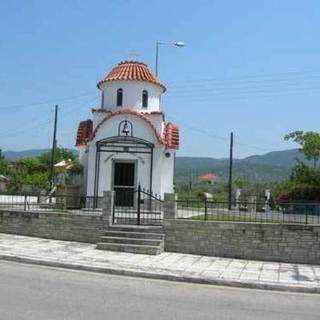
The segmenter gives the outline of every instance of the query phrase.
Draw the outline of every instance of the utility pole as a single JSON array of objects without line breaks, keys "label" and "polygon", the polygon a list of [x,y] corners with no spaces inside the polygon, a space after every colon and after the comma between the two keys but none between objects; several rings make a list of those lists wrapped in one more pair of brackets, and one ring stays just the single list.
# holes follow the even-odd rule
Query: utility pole
[{"label": "utility pole", "polygon": [[189,169],[189,175],[188,173],[189,179],[188,183],[189,187],[189,198],[191,198],[192,192],[192,169]]},{"label": "utility pole", "polygon": [[58,105],[55,105],[55,113],[54,124],[53,139],[51,155],[51,159],[50,178],[50,190],[52,190],[54,183],[54,160],[55,152],[57,144],[56,136],[57,132],[57,125],[58,109]]},{"label": "utility pole", "polygon": [[156,58],[155,69],[155,73],[157,77],[158,75],[158,70],[159,54],[159,47],[160,43],[158,40],[156,43]]},{"label": "utility pole", "polygon": [[233,132],[231,132],[230,137],[230,148],[229,165],[229,175],[228,192],[228,209],[231,210],[232,206],[232,185],[233,177],[232,179],[233,169]]}]

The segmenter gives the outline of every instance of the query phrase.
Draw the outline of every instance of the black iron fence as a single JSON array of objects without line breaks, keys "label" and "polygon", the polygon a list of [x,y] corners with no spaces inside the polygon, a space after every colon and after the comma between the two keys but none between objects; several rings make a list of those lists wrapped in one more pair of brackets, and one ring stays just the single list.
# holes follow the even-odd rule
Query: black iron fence
[{"label": "black iron fence", "polygon": [[125,189],[125,188],[116,191],[113,212],[113,224],[128,225],[161,225],[163,217],[163,202],[159,196],[147,190],[143,189],[140,186],[136,189]]},{"label": "black iron fence", "polygon": [[[230,210],[228,202],[218,202],[206,200],[192,199],[185,200],[177,200],[177,218],[184,219],[215,221],[253,222],[264,223],[281,223],[320,224],[320,202],[290,202],[270,205],[268,202],[232,202]],[[73,214],[87,214],[98,215],[102,214],[102,207],[103,197],[64,195],[49,195],[20,194],[16,195],[0,194],[0,210],[51,212],[63,212]],[[163,218],[163,201],[159,196],[141,188],[134,189],[121,190],[115,194],[114,204],[112,217],[115,224],[156,225],[161,225]]]},{"label": "black iron fence", "polygon": [[283,203],[271,206],[266,202],[233,202],[230,209],[229,202],[219,202],[204,200],[177,200],[177,217],[182,219],[203,220],[228,221],[249,222],[272,223],[289,223],[312,224],[320,224],[320,203],[308,202]]},{"label": "black iron fence", "polygon": [[10,195],[6,194],[0,194],[0,210],[32,211],[55,212],[64,212],[74,214],[96,214],[98,215],[102,213],[102,197],[81,196],[69,195],[51,195],[47,196],[43,195],[25,194]]}]

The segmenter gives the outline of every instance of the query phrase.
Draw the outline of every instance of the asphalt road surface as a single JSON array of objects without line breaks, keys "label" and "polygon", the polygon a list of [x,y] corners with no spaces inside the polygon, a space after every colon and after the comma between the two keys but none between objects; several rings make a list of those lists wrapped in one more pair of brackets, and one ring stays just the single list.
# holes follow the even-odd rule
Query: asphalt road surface
[{"label": "asphalt road surface", "polygon": [[0,261],[0,320],[63,320],[76,319],[95,320],[99,319],[126,320],[188,319],[196,320],[201,319],[235,319],[239,320],[264,319],[280,320],[285,319],[296,320],[320,319],[320,295],[288,293],[247,289],[242,289],[204,285],[171,282],[100,274],[43,267]]}]

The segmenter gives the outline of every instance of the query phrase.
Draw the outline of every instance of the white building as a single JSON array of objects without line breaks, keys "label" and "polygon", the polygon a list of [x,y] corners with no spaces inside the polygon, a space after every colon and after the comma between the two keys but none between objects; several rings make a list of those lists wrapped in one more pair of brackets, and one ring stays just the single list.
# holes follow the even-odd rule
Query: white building
[{"label": "white building", "polygon": [[165,120],[165,116],[161,103],[161,95],[166,91],[166,87],[155,77],[146,64],[134,61],[125,61],[120,63],[97,85],[101,93],[101,107],[92,110],[92,119],[81,122],[78,129],[76,146],[79,150],[80,160],[84,168],[84,183],[87,196],[102,196],[103,191],[114,190],[117,196],[125,190],[135,190],[138,185],[161,196],[173,192],[173,181],[175,153],[179,146],[179,130],[177,126]]}]

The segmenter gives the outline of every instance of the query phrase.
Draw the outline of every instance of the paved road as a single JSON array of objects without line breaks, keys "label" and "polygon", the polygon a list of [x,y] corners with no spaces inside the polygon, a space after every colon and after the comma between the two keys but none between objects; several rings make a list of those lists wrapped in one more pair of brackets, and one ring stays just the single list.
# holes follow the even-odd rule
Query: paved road
[{"label": "paved road", "polygon": [[92,320],[103,319],[121,320],[131,319],[147,320],[170,319],[229,319],[245,320],[256,319],[288,319],[292,320],[299,319],[319,319],[320,309],[320,295],[298,294],[219,287],[171,282],[115,276],[50,268],[0,261],[0,320],[37,320],[88,319]]}]

